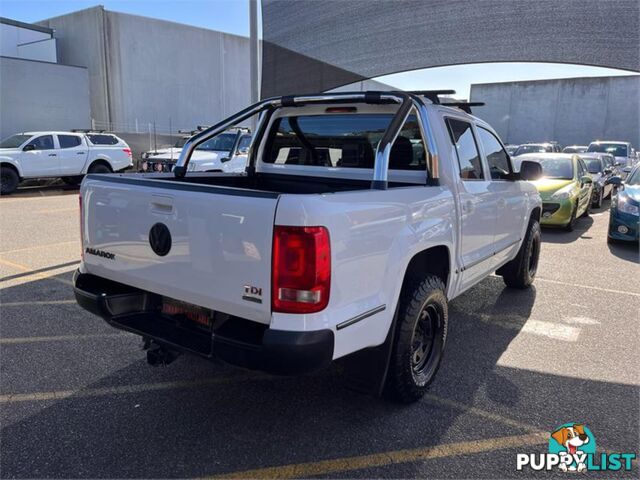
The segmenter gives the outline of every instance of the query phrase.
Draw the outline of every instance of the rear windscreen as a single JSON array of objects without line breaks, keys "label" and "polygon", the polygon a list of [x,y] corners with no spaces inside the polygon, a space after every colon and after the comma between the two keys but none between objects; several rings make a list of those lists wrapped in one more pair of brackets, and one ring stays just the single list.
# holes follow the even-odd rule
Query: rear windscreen
[{"label": "rear windscreen", "polygon": [[[275,120],[267,147],[264,162],[272,164],[370,169],[374,166],[376,148],[393,118],[393,114],[333,114],[331,115],[313,115],[289,117],[282,117]],[[426,157],[424,145],[416,117],[411,114],[391,150],[389,168],[403,170],[426,170]]]}]

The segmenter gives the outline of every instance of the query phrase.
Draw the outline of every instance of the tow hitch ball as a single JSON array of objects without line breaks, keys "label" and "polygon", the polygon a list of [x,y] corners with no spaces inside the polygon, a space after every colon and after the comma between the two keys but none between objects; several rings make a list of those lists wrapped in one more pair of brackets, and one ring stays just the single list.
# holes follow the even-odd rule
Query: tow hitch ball
[{"label": "tow hitch ball", "polygon": [[142,347],[147,353],[147,363],[152,366],[166,366],[173,362],[179,355],[178,352],[168,349],[148,339],[144,339]]}]

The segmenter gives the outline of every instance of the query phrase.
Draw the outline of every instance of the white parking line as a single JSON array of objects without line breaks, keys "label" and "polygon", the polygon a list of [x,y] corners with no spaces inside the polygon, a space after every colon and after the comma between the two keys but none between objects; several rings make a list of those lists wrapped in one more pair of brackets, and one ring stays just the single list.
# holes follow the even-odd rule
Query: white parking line
[{"label": "white parking line", "polygon": [[56,305],[77,304],[76,300],[53,300],[49,301],[40,301],[18,302],[14,302],[0,303],[0,308],[7,307],[19,307],[37,305]]},{"label": "white parking line", "polygon": [[15,253],[45,248],[56,247],[60,246],[65,245],[75,244],[80,245],[80,240],[69,240],[71,241],[58,242],[49,244],[37,245],[29,247],[26,247],[18,249],[8,250],[0,252],[0,255],[10,254]]},{"label": "white parking line", "polygon": [[521,316],[492,314],[493,315],[481,314],[479,319],[486,324],[495,325],[500,327],[525,333],[528,333],[553,339],[568,342],[574,342],[578,339],[581,329],[576,327],[550,322],[529,319]]},{"label": "white parking line", "polygon": [[132,336],[130,334],[120,333],[103,333],[101,334],[89,334],[69,335],[51,336],[29,337],[0,338],[0,345],[5,344],[21,344],[39,342],[64,341],[71,341],[101,338]]},{"label": "white parking line", "polygon": [[640,297],[640,293],[619,290],[593,286],[572,283],[542,278],[536,277],[535,281],[540,281],[555,284],[588,289],[623,295],[628,295],[638,297]]}]

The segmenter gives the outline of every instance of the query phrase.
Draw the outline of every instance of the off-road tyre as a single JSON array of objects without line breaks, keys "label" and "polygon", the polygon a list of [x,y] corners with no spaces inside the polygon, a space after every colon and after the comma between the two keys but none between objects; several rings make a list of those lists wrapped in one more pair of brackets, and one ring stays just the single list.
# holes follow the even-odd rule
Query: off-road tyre
[{"label": "off-road tyre", "polygon": [[384,391],[385,397],[401,403],[409,403],[417,401],[424,395],[437,372],[443,355],[446,341],[448,322],[448,304],[443,281],[438,276],[428,275],[426,277],[407,279],[401,295],[395,326],[395,336]]},{"label": "off-road tyre", "polygon": [[502,277],[504,282],[508,287],[522,289],[528,288],[533,282],[537,271],[541,244],[541,231],[539,222],[536,220],[531,220],[524,240],[516,257],[501,268],[499,272]]},{"label": "off-road tyre", "polygon": [[11,194],[16,190],[18,185],[20,181],[19,177],[17,173],[13,168],[9,167],[0,167],[0,173],[1,181],[0,194],[5,195]]}]

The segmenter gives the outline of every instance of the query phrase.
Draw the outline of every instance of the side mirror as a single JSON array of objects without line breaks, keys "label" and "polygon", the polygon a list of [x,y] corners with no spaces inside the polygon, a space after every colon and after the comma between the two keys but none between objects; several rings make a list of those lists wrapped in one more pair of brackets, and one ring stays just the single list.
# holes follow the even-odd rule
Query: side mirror
[{"label": "side mirror", "polygon": [[222,157],[220,160],[222,163],[230,161],[231,158],[229,157]]},{"label": "side mirror", "polygon": [[613,170],[611,167],[607,167],[604,169],[604,173],[607,174],[611,174]]},{"label": "side mirror", "polygon": [[593,182],[592,178],[588,175],[585,175],[581,177],[580,180],[582,184],[592,184]]},{"label": "side mirror", "polygon": [[35,145],[31,144],[28,144],[23,147],[23,151],[31,151],[35,150]]},{"label": "side mirror", "polygon": [[613,176],[607,180],[606,183],[607,184],[613,185],[618,187],[622,185],[622,181],[621,177],[617,176]]},{"label": "side mirror", "polygon": [[537,180],[542,177],[542,166],[537,162],[525,160],[521,162],[520,171],[520,179],[527,181],[533,181]]}]

